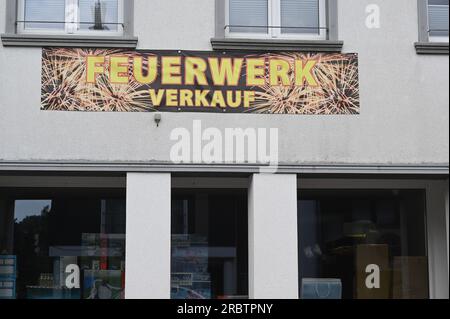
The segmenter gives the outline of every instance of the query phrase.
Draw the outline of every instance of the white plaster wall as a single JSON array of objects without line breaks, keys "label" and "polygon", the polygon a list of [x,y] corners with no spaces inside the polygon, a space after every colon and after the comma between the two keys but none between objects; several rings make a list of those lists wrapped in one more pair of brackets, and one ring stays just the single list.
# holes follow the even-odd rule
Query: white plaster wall
[{"label": "white plaster wall", "polygon": [[127,173],[126,226],[126,279],[125,298],[130,299],[170,299],[170,288],[171,228],[171,174],[145,173]]},{"label": "white plaster wall", "polygon": [[297,176],[295,175],[254,174],[251,179],[249,190],[248,214],[249,218],[249,296],[253,299],[298,299],[298,259],[297,228]]},{"label": "white plaster wall", "polygon": [[[44,112],[40,110],[40,86],[41,50],[37,48],[6,48],[0,45],[0,160],[22,161],[37,160],[54,160],[160,162],[168,161],[171,144],[169,136],[172,129],[178,127],[191,127],[193,119],[202,119],[204,126],[224,127],[278,127],[280,139],[280,162],[286,164],[314,163],[389,164],[448,164],[449,130],[448,56],[418,56],[412,44],[418,39],[417,12],[417,0],[339,0],[339,38],[345,42],[344,51],[360,53],[361,116],[288,116],[233,114],[164,114],[159,128],[153,123],[153,114]],[[214,0],[135,0],[135,33],[139,38],[139,49],[155,49],[211,50],[209,40],[214,34]],[[381,6],[381,29],[367,29],[365,25],[365,5],[374,3]],[[5,1],[0,1],[0,32],[4,31]]]}]

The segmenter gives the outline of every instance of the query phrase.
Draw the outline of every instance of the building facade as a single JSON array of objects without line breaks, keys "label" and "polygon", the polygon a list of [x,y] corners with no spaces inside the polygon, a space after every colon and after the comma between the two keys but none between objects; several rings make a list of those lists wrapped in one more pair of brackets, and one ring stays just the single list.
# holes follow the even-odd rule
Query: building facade
[{"label": "building facade", "polygon": [[[0,2],[0,278],[0,298],[360,298],[449,298],[448,244],[449,224],[448,200],[449,126],[448,63],[448,0],[151,0],[6,0]],[[180,100],[173,101],[176,111],[156,107],[150,112],[122,111],[114,101],[107,110],[104,98],[97,110],[73,106],[78,102],[63,100],[70,90],[57,93],[56,104],[44,104],[47,92],[75,82],[73,70],[57,76],[51,85],[43,80],[65,59],[84,59],[83,52],[93,55],[151,52],[163,64],[163,55],[191,57],[293,55],[325,58],[349,54],[357,54],[357,107],[350,112],[279,114],[288,112],[208,112],[182,109]],[[267,163],[232,157],[210,161],[194,154],[198,137],[202,153],[208,140],[200,138],[208,127],[225,136],[228,128],[258,132],[275,130],[276,168],[266,172]],[[173,161],[178,132],[188,132],[188,160]],[[249,141],[243,150],[253,149]],[[47,59],[49,51],[57,60]]]}]

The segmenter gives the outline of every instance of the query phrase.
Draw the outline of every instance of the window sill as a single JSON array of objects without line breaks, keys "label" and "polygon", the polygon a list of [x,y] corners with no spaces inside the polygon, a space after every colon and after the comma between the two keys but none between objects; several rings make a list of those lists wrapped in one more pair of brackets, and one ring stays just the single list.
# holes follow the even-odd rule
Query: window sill
[{"label": "window sill", "polygon": [[263,51],[292,51],[315,52],[342,52],[343,41],[319,40],[296,40],[274,39],[253,39],[231,38],[212,38],[211,41],[212,48],[215,50],[230,50]]},{"label": "window sill", "polygon": [[415,45],[416,50],[417,54],[442,55],[449,55],[449,43],[445,42],[416,42]]},{"label": "window sill", "polygon": [[2,34],[1,39],[3,46],[38,47],[52,46],[59,47],[76,47],[117,48],[136,48],[138,41],[137,37],[119,36],[93,36],[49,35],[19,34]]}]

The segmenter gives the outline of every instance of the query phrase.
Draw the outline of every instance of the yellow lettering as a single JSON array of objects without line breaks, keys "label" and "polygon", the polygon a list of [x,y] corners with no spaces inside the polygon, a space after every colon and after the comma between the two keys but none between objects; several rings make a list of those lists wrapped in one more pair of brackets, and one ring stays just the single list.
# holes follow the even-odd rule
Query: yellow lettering
[{"label": "yellow lettering", "polygon": [[265,59],[248,59],[246,60],[247,68],[247,86],[261,86],[265,84],[264,73],[265,75],[265,69],[264,71],[265,63]]},{"label": "yellow lettering", "polygon": [[179,102],[180,106],[187,106],[191,107],[194,106],[193,99],[193,92],[190,90],[180,90],[180,100]]},{"label": "yellow lettering", "polygon": [[275,86],[282,85],[286,86],[290,85],[289,75],[290,67],[290,63],[284,60],[272,59],[271,59],[269,64],[270,72],[270,85]]},{"label": "yellow lettering", "polygon": [[212,98],[211,102],[211,106],[216,107],[216,106],[220,106],[220,107],[224,108],[227,106],[222,92],[220,91],[215,91]]},{"label": "yellow lettering", "polygon": [[251,102],[255,102],[255,92],[253,91],[244,91],[244,107],[248,108],[249,106],[250,108]]},{"label": "yellow lettering", "polygon": [[136,57],[134,58],[133,69],[134,77],[137,82],[141,84],[150,84],[154,82],[156,80],[157,76],[157,57],[150,57],[148,58],[147,69],[147,74],[145,77],[143,74],[143,58],[141,57]]},{"label": "yellow lettering", "polygon": [[111,56],[110,59],[110,79],[111,83],[120,84],[128,84],[129,80],[128,71],[128,57],[120,56]]},{"label": "yellow lettering", "polygon": [[165,91],[164,89],[158,90],[157,94],[154,89],[150,89],[149,92],[152,103],[153,106],[157,107],[161,105],[162,100],[165,93]]},{"label": "yellow lettering", "polygon": [[86,69],[87,75],[87,79],[85,80],[89,83],[95,83],[96,81],[96,77],[98,74],[102,74],[104,73],[104,69],[105,57],[103,56],[88,56],[87,58],[86,65],[87,71]]},{"label": "yellow lettering", "polygon": [[195,106],[199,107],[204,106],[202,107],[206,107],[210,106],[207,99],[206,98],[210,91],[208,90],[196,90],[195,93]]},{"label": "yellow lettering", "polygon": [[318,84],[312,73],[312,70],[315,66],[317,62],[313,60],[311,60],[307,61],[305,65],[304,64],[302,60],[297,60],[295,64],[296,76],[296,85],[299,86],[303,85],[305,80],[310,86],[318,86]]},{"label": "yellow lettering", "polygon": [[177,106],[178,106],[178,91],[174,89],[167,89],[166,92],[166,106],[170,107]]},{"label": "yellow lettering", "polygon": [[182,80],[181,79],[181,57],[162,57],[162,84],[165,85],[181,85]]},{"label": "yellow lettering", "polygon": [[229,58],[222,58],[219,63],[219,58],[210,58],[209,61],[210,69],[214,85],[221,86],[227,85],[232,86],[237,86],[241,75],[241,71],[243,63],[243,58],[237,58],[233,59]]},{"label": "yellow lettering", "polygon": [[187,57],[185,61],[185,85],[194,85],[196,80],[199,85],[207,86],[208,84],[205,73],[207,69],[207,65],[204,59],[200,58],[191,57]]},{"label": "yellow lettering", "polygon": [[[236,108],[240,106],[242,98],[242,94],[241,91],[234,91],[236,92],[231,91],[227,91],[227,102],[228,106],[232,108]],[[235,93],[235,98],[233,101],[233,93]]]}]

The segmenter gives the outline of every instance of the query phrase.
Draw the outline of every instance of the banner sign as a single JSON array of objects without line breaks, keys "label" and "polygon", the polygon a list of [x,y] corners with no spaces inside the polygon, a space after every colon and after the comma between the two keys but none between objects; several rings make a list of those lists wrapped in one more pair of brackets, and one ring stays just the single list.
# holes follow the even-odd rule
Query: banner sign
[{"label": "banner sign", "polygon": [[360,114],[359,97],[358,60],[357,54],[287,52],[283,53],[205,52],[183,51],[131,51],[120,49],[90,49],[50,48],[43,49],[42,66],[42,109],[62,111],[112,111],[127,112],[170,111],[181,112],[185,111],[275,114],[308,114],[312,115],[333,114]]}]

